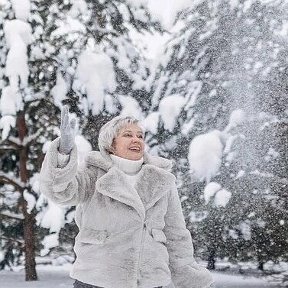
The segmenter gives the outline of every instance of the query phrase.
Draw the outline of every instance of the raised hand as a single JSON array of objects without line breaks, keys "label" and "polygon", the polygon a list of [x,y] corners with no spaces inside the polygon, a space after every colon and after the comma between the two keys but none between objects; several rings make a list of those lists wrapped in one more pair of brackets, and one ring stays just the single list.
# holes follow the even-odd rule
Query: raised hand
[{"label": "raised hand", "polygon": [[65,105],[61,111],[61,120],[60,131],[61,135],[60,139],[59,152],[63,154],[69,154],[71,151],[74,145],[75,141],[75,133],[76,119],[69,120],[69,108]]}]

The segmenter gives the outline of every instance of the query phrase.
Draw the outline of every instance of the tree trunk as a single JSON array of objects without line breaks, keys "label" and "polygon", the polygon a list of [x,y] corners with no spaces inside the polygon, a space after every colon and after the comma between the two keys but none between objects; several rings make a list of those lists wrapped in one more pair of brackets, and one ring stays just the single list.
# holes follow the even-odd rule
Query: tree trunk
[{"label": "tree trunk", "polygon": [[[23,192],[20,200],[20,204],[24,218],[24,240],[25,246],[24,244],[25,256],[25,281],[33,281],[38,279],[36,270],[35,251],[35,238],[34,233],[35,217],[32,211],[28,214],[27,207],[27,202],[24,198]],[[27,183],[29,178],[27,167],[27,163],[28,153],[27,147],[23,146],[19,152],[19,160],[20,178],[23,183]],[[22,142],[24,138],[27,134],[27,129],[25,121],[25,115],[24,111],[20,111],[17,118],[17,125],[19,136],[20,141]]]},{"label": "tree trunk", "polygon": [[207,269],[211,270],[215,270],[215,256],[216,252],[215,254],[215,249],[211,248],[213,249],[210,249],[208,258]]},{"label": "tree trunk", "polygon": [[258,269],[262,271],[264,271],[264,262],[260,261],[258,263]]}]

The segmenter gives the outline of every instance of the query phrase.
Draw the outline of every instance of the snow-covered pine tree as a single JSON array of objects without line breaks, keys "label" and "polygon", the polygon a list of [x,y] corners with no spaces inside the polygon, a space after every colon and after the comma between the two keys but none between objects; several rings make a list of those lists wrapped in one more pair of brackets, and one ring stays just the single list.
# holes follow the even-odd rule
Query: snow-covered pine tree
[{"label": "snow-covered pine tree", "polygon": [[[2,81],[1,86],[1,114],[0,125],[2,132],[1,151],[6,151],[5,155],[9,160],[9,165],[4,165],[8,163],[2,162],[1,184],[5,184],[2,188],[4,198],[3,203],[2,215],[4,214],[9,220],[3,222],[3,226],[5,234],[2,243],[6,249],[4,259],[7,258],[8,262],[2,265],[9,264],[9,257],[13,258],[13,250],[17,249],[19,256],[23,251],[25,254],[25,262],[26,280],[36,280],[37,276],[35,266],[35,239],[34,235],[35,219],[35,209],[28,204],[35,202],[34,191],[30,182],[31,172],[35,166],[29,161],[29,150],[36,137],[32,132],[28,138],[27,122],[29,121],[25,115],[27,102],[31,100],[31,91],[28,86],[28,76],[29,72],[28,61],[28,47],[32,39],[32,29],[28,19],[30,15],[30,1],[24,1],[21,3],[18,1],[4,1],[1,5],[3,18],[1,18],[4,32],[1,36],[2,40],[6,47],[1,50]],[[13,234],[13,229],[5,229],[11,222],[18,232]],[[20,250],[18,243],[23,244]],[[22,221],[17,224],[17,220]]]},{"label": "snow-covered pine tree", "polygon": [[[287,154],[283,153],[287,134],[287,110],[283,83],[287,82],[285,65],[287,53],[285,18],[286,3],[277,1],[220,1],[198,1],[196,6],[182,12],[179,17],[178,26],[180,30],[168,43],[165,57],[159,69],[153,97],[151,113],[158,122],[158,133],[151,132],[150,143],[162,143],[154,148],[175,159],[180,181],[183,205],[194,236],[196,247],[209,258],[209,267],[213,269],[215,258],[227,256],[234,260],[245,260],[255,258],[261,263],[258,251],[262,250],[266,260],[277,258],[280,250],[286,255],[286,246],[283,240],[286,232],[281,226],[286,216],[275,209],[266,209],[267,205],[273,206],[273,202],[282,203],[282,210],[287,204],[284,191],[287,179],[281,169],[271,166],[275,180],[267,178],[263,183],[263,174],[254,171],[267,171],[267,155],[272,153],[270,148],[282,146],[277,151],[283,151],[276,157],[282,165],[287,162]],[[282,132],[275,137],[262,131],[266,124],[271,127],[273,118]],[[265,225],[265,237],[279,250],[275,255],[262,239],[263,231],[252,229],[255,225]],[[192,169],[194,184],[189,183],[186,177]],[[278,229],[275,238],[268,224],[273,222],[273,227]],[[265,134],[265,150],[262,145]],[[276,179],[280,179],[278,185],[274,185]],[[242,173],[250,177],[242,177]]]},{"label": "snow-covered pine tree", "polygon": [[[93,148],[97,149],[98,132],[101,126],[116,114],[133,114],[141,119],[148,105],[146,99],[150,89],[150,76],[147,63],[138,47],[133,44],[128,31],[134,29],[140,33],[144,30],[149,31],[155,29],[160,31],[162,27],[157,23],[152,21],[147,11],[140,1],[73,1],[65,3],[61,1],[53,1],[48,10],[43,9],[47,15],[45,25],[46,29],[43,35],[47,47],[51,46],[51,59],[59,59],[49,69],[57,74],[56,83],[51,92],[57,105],[64,103],[70,105],[70,110],[78,116],[81,132],[91,144]],[[82,148],[82,141],[80,140],[78,149]],[[69,238],[70,233],[66,233]]]},{"label": "snow-covered pine tree", "polygon": [[[144,59],[129,37],[128,28],[139,30],[161,29],[158,23],[152,21],[147,11],[140,1],[95,1],[73,0],[44,2],[36,0],[9,0],[1,2],[1,24],[5,33],[0,35],[1,55],[1,73],[3,80],[0,87],[1,138],[0,149],[2,170],[1,177],[1,193],[3,208],[1,215],[5,237],[1,234],[1,245],[4,249],[4,254],[9,255],[11,244],[16,252],[21,251],[16,244],[24,242],[22,248],[25,252],[26,280],[36,280],[35,253],[45,255],[61,241],[67,242],[65,238],[59,239],[61,227],[73,218],[73,209],[59,209],[40,195],[37,178],[46,149],[52,139],[59,135],[59,108],[64,104],[69,105],[72,113],[78,118],[80,128],[76,140],[80,151],[91,149],[90,145],[81,134],[85,135],[95,148],[99,127],[113,115],[120,113],[137,113],[140,118],[148,105],[144,96],[149,93],[149,71]],[[5,229],[12,222],[3,217],[14,218],[17,235],[13,235],[13,229]],[[43,235],[46,231],[39,227],[49,229],[49,235]]]}]

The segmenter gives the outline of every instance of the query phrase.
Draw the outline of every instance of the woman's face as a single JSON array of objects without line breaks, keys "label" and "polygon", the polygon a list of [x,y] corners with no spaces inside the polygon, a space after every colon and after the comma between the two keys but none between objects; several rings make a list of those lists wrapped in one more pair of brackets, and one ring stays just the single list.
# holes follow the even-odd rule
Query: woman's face
[{"label": "woman's face", "polygon": [[136,124],[128,124],[128,125],[120,129],[119,133],[118,133],[117,137],[114,138],[112,146],[113,148],[113,154],[119,157],[120,157],[131,160],[139,160],[143,157],[144,151],[144,136],[142,131],[140,127]]}]

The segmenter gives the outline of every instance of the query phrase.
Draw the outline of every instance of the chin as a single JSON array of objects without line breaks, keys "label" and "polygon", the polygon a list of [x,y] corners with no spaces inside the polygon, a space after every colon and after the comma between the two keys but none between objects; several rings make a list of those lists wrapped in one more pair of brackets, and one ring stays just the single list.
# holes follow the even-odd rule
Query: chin
[{"label": "chin", "polygon": [[132,155],[130,156],[131,155],[127,156],[126,160],[127,159],[130,160],[134,160],[135,161],[139,160],[144,156],[142,155]]}]

